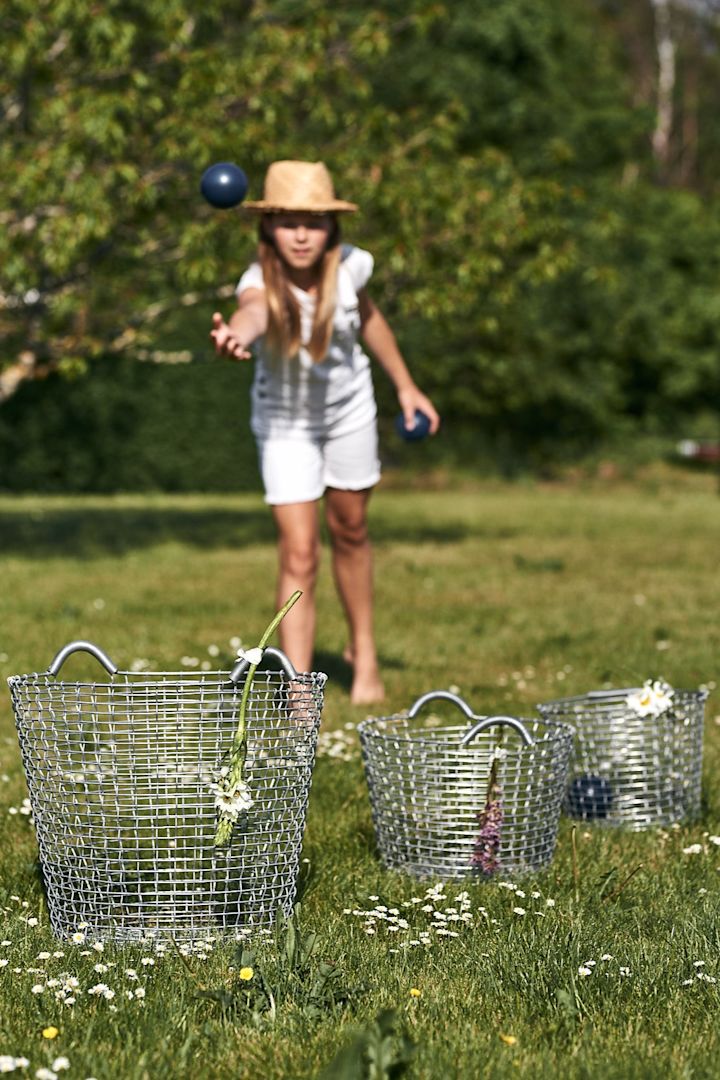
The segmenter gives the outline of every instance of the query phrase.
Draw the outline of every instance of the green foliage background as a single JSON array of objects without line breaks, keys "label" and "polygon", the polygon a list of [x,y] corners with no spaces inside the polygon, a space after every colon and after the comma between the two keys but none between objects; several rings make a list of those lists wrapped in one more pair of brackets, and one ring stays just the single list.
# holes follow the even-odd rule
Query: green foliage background
[{"label": "green foliage background", "polygon": [[[254,252],[254,226],[238,212],[213,212],[198,196],[199,175],[210,162],[231,159],[242,163],[258,196],[267,163],[280,157],[325,158],[342,194],[362,204],[362,213],[345,225],[347,238],[371,249],[377,258],[373,293],[391,320],[417,379],[443,411],[446,431],[440,454],[462,456],[474,432],[488,456],[535,466],[592,452],[609,439],[713,433],[718,393],[720,215],[713,185],[662,184],[651,152],[652,110],[634,91],[623,17],[605,0],[469,0],[331,4],[325,0],[262,3],[89,0],[7,0],[0,48],[0,168],[6,180],[1,235],[0,369],[25,353],[45,379],[0,405],[0,487],[43,487],[49,471],[47,442],[77,463],[58,482],[83,491],[128,486],[211,488],[229,469],[231,439],[246,439],[246,394],[235,394],[236,374],[207,365],[209,316],[215,307],[230,310],[233,284]],[[180,348],[203,365],[132,373],[119,361]],[[387,387],[378,381],[384,415],[396,410]],[[632,0],[631,9],[647,21],[650,0]],[[700,149],[713,161],[714,145],[706,139]],[[54,372],[87,380],[57,382]]]},{"label": "green foliage background", "polygon": [[31,383],[5,405],[0,416],[0,462],[10,466],[2,475],[2,486],[11,490],[112,492],[117,491],[247,491],[259,488],[255,443],[247,424],[248,368],[237,365],[157,365],[116,358],[111,365],[97,364],[89,376],[68,380],[56,375],[45,382]]}]

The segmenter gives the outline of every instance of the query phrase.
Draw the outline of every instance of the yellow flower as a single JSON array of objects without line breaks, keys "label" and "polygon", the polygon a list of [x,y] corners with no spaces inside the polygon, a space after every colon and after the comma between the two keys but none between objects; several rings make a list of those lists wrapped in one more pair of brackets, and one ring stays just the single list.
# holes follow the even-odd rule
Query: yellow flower
[{"label": "yellow flower", "polygon": [[513,1035],[501,1033],[500,1032],[499,1037],[504,1043],[509,1046],[514,1046],[517,1042],[517,1038]]},{"label": "yellow flower", "polygon": [[415,987],[412,987],[409,992],[411,997],[417,998],[421,996],[421,990]]},{"label": "yellow flower", "polygon": [[244,981],[248,981],[252,979],[254,974],[253,968],[249,967],[244,967],[240,969],[239,974],[240,979]]},{"label": "yellow flower", "polygon": [[56,1038],[59,1033],[59,1029],[53,1026],[48,1026],[42,1030],[42,1036],[47,1039],[52,1039]]}]

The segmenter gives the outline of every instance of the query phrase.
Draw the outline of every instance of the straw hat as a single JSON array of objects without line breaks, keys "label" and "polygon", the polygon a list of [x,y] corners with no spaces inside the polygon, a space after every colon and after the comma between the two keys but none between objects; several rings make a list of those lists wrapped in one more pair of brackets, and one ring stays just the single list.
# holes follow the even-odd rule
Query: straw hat
[{"label": "straw hat", "polygon": [[316,213],[351,212],[358,210],[358,205],[336,199],[331,175],[323,162],[308,162],[286,160],[273,162],[269,167],[265,179],[262,201],[245,202],[243,209],[267,213],[288,211]]}]

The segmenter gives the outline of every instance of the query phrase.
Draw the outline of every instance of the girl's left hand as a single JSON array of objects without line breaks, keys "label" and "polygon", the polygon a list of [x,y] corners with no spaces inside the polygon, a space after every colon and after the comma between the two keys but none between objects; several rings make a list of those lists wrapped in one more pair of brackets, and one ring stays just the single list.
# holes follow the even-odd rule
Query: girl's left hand
[{"label": "girl's left hand", "polygon": [[415,413],[417,409],[425,414],[430,422],[430,434],[435,435],[440,425],[440,417],[429,398],[425,395],[414,385],[398,392],[398,398],[402,411],[406,428],[411,429],[415,423]]}]

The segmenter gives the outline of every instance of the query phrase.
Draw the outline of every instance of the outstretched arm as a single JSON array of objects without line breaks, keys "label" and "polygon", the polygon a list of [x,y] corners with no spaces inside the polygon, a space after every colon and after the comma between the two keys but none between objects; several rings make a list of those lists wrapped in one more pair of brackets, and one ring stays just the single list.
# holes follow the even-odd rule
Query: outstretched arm
[{"label": "outstretched arm", "polygon": [[383,314],[363,289],[359,293],[359,300],[363,340],[386,372],[395,387],[403,414],[406,427],[413,428],[415,421],[415,413],[418,409],[426,415],[430,421],[430,434],[436,434],[440,424],[440,417],[429,398],[420,391],[412,378],[398,346],[393,332]]},{"label": "outstretched arm", "polygon": [[239,360],[250,359],[249,346],[267,330],[267,306],[264,289],[249,288],[242,291],[238,299],[238,308],[226,323],[218,312],[213,315],[213,327],[209,335],[214,342],[216,354]]}]

